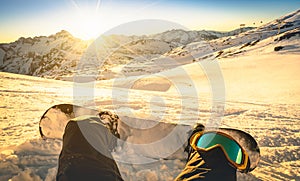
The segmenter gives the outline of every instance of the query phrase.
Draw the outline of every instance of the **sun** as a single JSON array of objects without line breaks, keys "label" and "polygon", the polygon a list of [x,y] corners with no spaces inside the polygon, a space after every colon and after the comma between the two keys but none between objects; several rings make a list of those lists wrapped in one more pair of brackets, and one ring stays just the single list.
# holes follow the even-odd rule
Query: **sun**
[{"label": "sun", "polygon": [[69,0],[73,3],[72,4],[75,9],[76,10],[72,12],[72,18],[69,24],[69,28],[70,26],[74,35],[86,40],[90,39],[94,39],[98,37],[102,32],[103,28],[103,24],[101,22],[101,17],[102,19],[100,8],[100,0],[97,0],[97,3],[86,4],[83,6],[81,6],[73,0]]},{"label": "sun", "polygon": [[81,36],[84,39],[89,39],[96,38],[100,35],[101,31],[101,23],[98,16],[95,15],[88,12],[85,13],[85,14],[80,17],[79,16],[77,27],[77,31]]}]

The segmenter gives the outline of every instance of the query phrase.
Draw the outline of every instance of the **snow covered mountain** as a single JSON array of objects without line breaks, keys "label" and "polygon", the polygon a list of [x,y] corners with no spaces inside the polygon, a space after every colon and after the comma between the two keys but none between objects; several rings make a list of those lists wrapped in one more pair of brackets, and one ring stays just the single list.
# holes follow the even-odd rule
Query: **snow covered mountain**
[{"label": "snow covered mountain", "polygon": [[296,52],[300,53],[300,10],[297,11],[277,19],[259,27],[255,29],[251,29],[245,32],[233,36],[229,36],[223,37],[209,41],[205,43],[201,42],[195,42],[184,46],[178,47],[167,53],[167,57],[168,56],[175,58],[183,57],[189,55],[193,55],[194,61],[198,61],[206,59],[222,58],[226,58],[238,55],[238,54],[263,53],[269,53],[275,51]]},{"label": "snow covered mountain", "polygon": [[[96,65],[93,69],[98,70],[100,75],[98,79],[108,79],[125,76],[140,75],[149,74],[166,70],[177,66],[207,59],[224,58],[254,52],[265,53],[275,51],[280,51],[299,52],[300,10],[294,12],[254,29],[249,27],[228,32],[206,31],[205,30],[199,31],[172,30],[157,34],[146,36],[135,36],[113,35],[102,37],[105,46],[99,50],[99,55],[104,57],[98,57],[99,61],[104,61],[103,65]],[[12,43],[4,44],[0,44],[0,71],[66,80],[72,80],[72,78],[77,72],[77,65],[87,48],[91,43],[91,41],[84,41],[74,37],[68,32],[64,30],[48,37],[21,38]],[[158,66],[165,62],[166,57],[180,60],[177,65]],[[110,53],[109,57],[106,57],[108,51]]]},{"label": "snow covered mountain", "polygon": [[87,47],[88,43],[73,37],[71,34],[66,31],[62,31],[48,37],[43,36],[39,37],[29,38],[20,38],[16,41],[12,43],[0,45],[0,60],[1,70],[7,72],[37,76],[58,75],[63,71],[65,73],[69,73],[74,66],[76,65],[76,61],[80,58],[83,52]]},{"label": "snow covered mountain", "polygon": [[242,29],[238,29],[231,31],[227,32],[209,31],[204,30],[196,31],[186,31],[178,29],[174,30],[172,30],[157,34],[150,36],[151,38],[158,39],[168,42],[175,42],[180,43],[177,45],[186,45],[193,42],[197,42],[205,40],[207,41],[223,37],[237,35],[241,33],[255,28],[251,27],[246,27]]},{"label": "snow covered mountain", "polygon": [[[76,67],[78,62],[88,46],[90,45],[91,41],[84,41],[74,37],[67,31],[62,30],[62,31],[48,37],[44,36],[29,38],[20,38],[15,42],[4,44],[0,44],[0,70],[6,72],[52,78],[59,79],[63,79],[67,77],[72,77],[76,71]],[[210,40],[240,32],[239,30],[226,33],[211,31],[194,31],[173,30],[162,33],[148,36],[134,36],[114,35],[103,37],[105,43],[105,47],[109,49],[113,53],[109,59],[105,63],[103,70],[104,79],[110,78],[116,76],[111,69],[117,65],[127,64],[130,62],[141,61],[140,56],[147,57],[147,59],[152,59],[172,50],[176,47],[196,41]]]}]

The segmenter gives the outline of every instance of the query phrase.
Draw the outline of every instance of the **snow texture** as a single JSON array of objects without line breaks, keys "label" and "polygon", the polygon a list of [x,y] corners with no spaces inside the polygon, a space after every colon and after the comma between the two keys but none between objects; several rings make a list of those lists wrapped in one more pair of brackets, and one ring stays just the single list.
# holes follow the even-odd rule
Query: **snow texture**
[{"label": "snow texture", "polygon": [[[71,80],[76,70],[76,64],[90,43],[74,38],[68,32],[63,31],[49,37],[21,38],[16,42],[0,45],[0,56],[1,70],[6,72],[0,72],[0,136],[0,180],[55,180],[58,157],[62,144],[60,140],[42,140],[39,135],[38,128],[39,119],[48,108],[57,104],[74,102],[83,106],[104,110],[112,110],[123,118],[133,117],[171,123],[192,125],[197,122],[208,125],[215,115],[212,111],[214,104],[209,80],[201,67],[204,63],[218,62],[222,71],[226,92],[225,111],[218,126],[244,130],[255,137],[261,149],[261,160],[257,168],[248,175],[238,174],[238,180],[299,180],[300,171],[299,112],[300,107],[299,46],[300,10],[258,27],[232,36],[209,33],[208,36],[217,36],[208,40],[200,38],[191,43],[191,37],[198,37],[200,32],[187,32],[180,30],[174,30],[140,40],[142,37],[117,35],[110,37],[104,37],[109,48],[119,48],[109,58],[103,66],[103,74],[93,86],[86,84],[77,84],[71,81],[60,80]],[[125,145],[120,145],[113,154],[118,161],[122,176],[126,180],[173,180],[185,165],[185,155],[180,151],[163,158],[157,156],[163,147],[153,148],[146,155]],[[143,136],[132,136],[131,127],[122,131],[127,133],[127,141],[142,143],[148,139],[166,135],[168,129]],[[123,42],[134,50],[133,54],[126,51],[125,47],[117,47]],[[153,161],[146,164],[134,164],[144,159]],[[93,94],[92,99],[83,93],[92,89]],[[172,64],[171,58],[176,61],[176,65]],[[111,41],[111,37],[118,41]],[[154,48],[162,46],[160,50]],[[193,90],[198,93],[193,95]],[[20,74],[35,75],[30,76]]]}]

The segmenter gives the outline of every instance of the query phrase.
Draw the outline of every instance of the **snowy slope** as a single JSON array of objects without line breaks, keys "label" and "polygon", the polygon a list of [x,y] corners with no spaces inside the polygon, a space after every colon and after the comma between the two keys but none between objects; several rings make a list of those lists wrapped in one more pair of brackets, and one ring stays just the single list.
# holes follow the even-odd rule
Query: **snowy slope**
[{"label": "snowy slope", "polygon": [[[266,53],[276,51],[282,51],[299,52],[300,26],[300,10],[297,11],[277,19],[259,27],[239,34],[234,36],[223,37],[221,38],[209,41],[204,47],[202,42],[196,43],[196,42],[189,45],[179,47],[167,53],[166,56],[170,56],[174,58],[179,57],[183,57],[187,55],[192,55],[195,61],[199,61],[207,59],[233,57],[239,54]],[[201,52],[201,54],[197,54],[197,52]]]},{"label": "snowy slope", "polygon": [[[218,62],[223,74],[226,94],[225,107],[220,126],[241,129],[253,135],[257,140],[261,149],[262,158],[258,167],[249,175],[238,174],[238,180],[299,180],[300,171],[299,114],[300,102],[299,51],[299,10],[267,24],[240,34],[208,41],[188,42],[189,38],[184,35],[172,43],[153,38],[143,39],[134,36],[130,37],[116,35],[104,38],[108,47],[119,49],[111,56],[106,66],[108,79],[109,73],[125,75],[120,71],[129,71],[125,78],[99,81],[92,85],[78,84],[71,82],[0,72],[0,136],[0,180],[55,180],[58,155],[61,148],[61,140],[43,140],[39,139],[38,122],[44,111],[55,104],[68,103],[76,103],[93,108],[110,110],[123,117],[132,117],[172,123],[182,123],[192,125],[197,122],[208,124],[216,114],[213,108],[211,85],[201,67],[201,63]],[[73,75],[76,66],[71,63],[78,60],[89,43],[76,39],[64,31],[52,36],[22,39],[10,44],[0,44],[0,61],[2,70],[22,73],[35,72],[35,75],[56,78]],[[173,180],[185,164],[184,154],[177,153],[168,158],[152,157],[155,162],[147,164],[134,164],[150,155],[157,155],[157,150],[150,150],[145,156],[140,152],[120,144],[114,155],[118,162],[124,180]],[[132,129],[128,128],[128,141],[140,143],[144,142],[143,136],[131,136]],[[169,129],[163,129],[153,135],[147,133],[147,138],[165,135]],[[42,62],[43,66],[33,69],[34,62]],[[135,54],[126,52],[128,47],[134,49]],[[178,29],[178,36],[186,33]],[[173,35],[165,36],[173,41]],[[175,47],[183,42],[189,43]],[[119,47],[120,43],[127,45]],[[60,63],[55,63],[54,58]]]},{"label": "snowy slope", "polygon": [[[221,126],[241,129],[250,133],[256,138],[261,148],[262,159],[258,167],[250,174],[246,175],[238,174],[238,180],[286,180],[299,179],[299,140],[299,96],[300,84],[295,84],[290,93],[281,92],[277,95],[276,88],[285,88],[287,84],[291,84],[290,78],[294,75],[299,63],[297,56],[289,54],[283,55],[278,55],[274,53],[265,64],[261,64],[267,57],[255,60],[255,56],[245,57],[234,67],[235,59],[229,58],[221,64],[229,94]],[[57,168],[57,161],[61,146],[61,142],[57,140],[46,140],[39,139],[38,124],[41,115],[51,106],[62,103],[74,103],[74,84],[70,82],[59,81],[6,73],[0,73],[1,86],[0,91],[1,100],[0,107],[1,140],[0,155],[0,165],[1,169],[0,180],[7,180],[11,178],[15,180],[54,180]],[[206,124],[210,120],[212,103],[209,98],[209,85],[201,84],[195,84],[196,88],[201,90],[202,96],[197,97],[191,96],[183,96],[170,88],[168,92],[158,91],[128,90],[110,86],[101,81],[96,84],[92,102],[87,101],[81,102],[86,106],[112,110],[126,120],[124,116],[136,117],[142,119],[161,120],[165,122],[180,122],[188,124],[199,122]],[[124,180],[171,180],[178,174],[185,164],[185,155],[178,153],[167,159],[156,158],[158,147],[154,150],[147,149],[148,153],[120,146],[114,154],[118,162]],[[168,76],[173,76],[180,81],[174,86],[183,90],[187,85],[186,75],[178,73],[174,69],[164,73]],[[198,75],[196,63],[182,67],[191,73],[192,81],[197,82],[205,82],[205,78]],[[275,60],[277,56],[284,56],[282,60],[265,72],[261,69],[255,70],[249,62],[254,59],[253,64],[263,67],[270,61]],[[130,136],[133,132],[128,127],[126,139],[131,142],[143,143],[145,138],[153,138],[147,133],[143,136]],[[154,79],[147,79],[148,83],[152,84],[151,89],[155,89],[162,86]],[[166,127],[153,135],[153,137],[162,136],[168,133],[170,128]],[[156,161],[148,164],[133,164],[145,160],[152,159]],[[280,79],[275,88],[271,80],[275,79],[274,75]],[[244,66],[238,74],[229,74]],[[280,73],[268,76],[269,70]],[[259,82],[258,76],[265,80]],[[260,97],[256,97],[258,93],[263,92]],[[287,68],[285,61],[290,60]],[[280,69],[285,65],[284,72]],[[294,82],[300,82],[298,77]],[[276,97],[281,98],[279,103]],[[253,77],[253,72],[258,75]]]}]

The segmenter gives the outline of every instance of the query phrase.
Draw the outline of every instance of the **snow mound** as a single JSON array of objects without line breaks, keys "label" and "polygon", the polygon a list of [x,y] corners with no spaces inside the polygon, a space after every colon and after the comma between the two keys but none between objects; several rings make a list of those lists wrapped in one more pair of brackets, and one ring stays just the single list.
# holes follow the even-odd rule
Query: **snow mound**
[{"label": "snow mound", "polygon": [[119,80],[115,80],[114,85],[114,86],[119,87],[131,89],[141,90],[154,91],[158,91],[163,92],[168,91],[171,86],[172,86],[172,82],[166,78],[158,75],[151,75],[149,76],[129,77],[126,81],[122,81],[122,79]]}]

